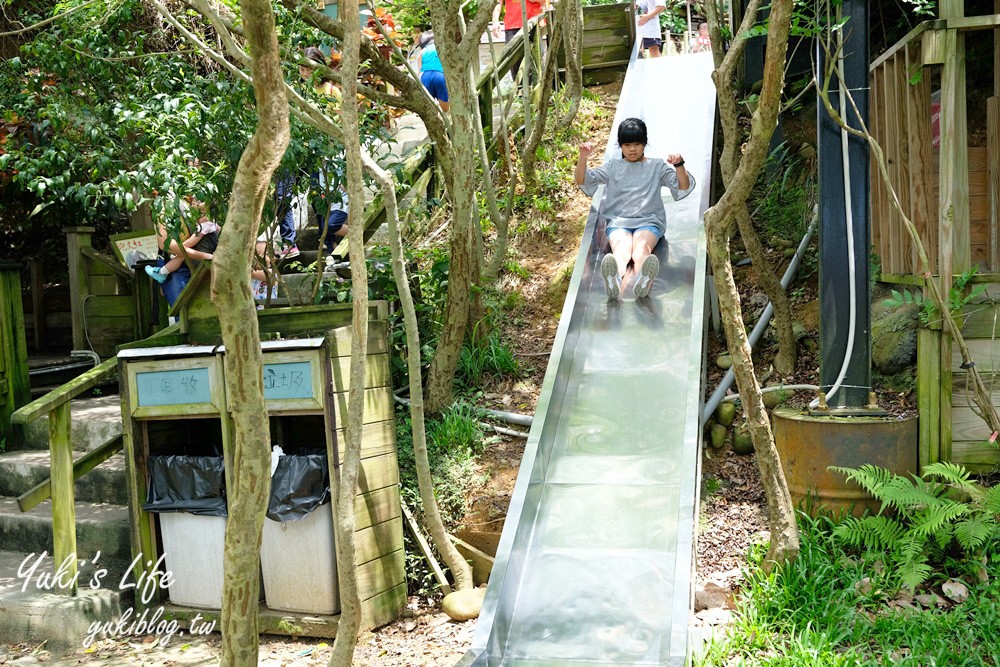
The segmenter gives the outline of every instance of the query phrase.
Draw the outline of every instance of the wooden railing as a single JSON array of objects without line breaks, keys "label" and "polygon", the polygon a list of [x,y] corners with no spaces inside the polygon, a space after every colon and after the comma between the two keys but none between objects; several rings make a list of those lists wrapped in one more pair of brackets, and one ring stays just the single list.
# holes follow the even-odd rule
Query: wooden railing
[{"label": "wooden railing", "polygon": [[[21,428],[39,418],[47,415],[49,428],[50,477],[20,496],[18,502],[21,511],[27,511],[47,498],[52,498],[53,554],[57,566],[65,564],[64,573],[75,583],[64,591],[75,595],[77,566],[74,481],[88,472],[122,448],[121,436],[107,442],[74,463],[71,436],[71,400],[112,379],[117,374],[118,360],[112,357],[69,382],[20,408],[11,415],[11,424]],[[179,325],[174,325],[154,335],[152,339],[165,338],[179,330]]]},{"label": "wooden railing", "polygon": [[[1000,162],[996,148],[969,148],[966,114],[965,38],[968,31],[1000,28],[1000,15],[954,18],[923,22],[871,64],[870,130],[885,152],[887,170],[901,208],[914,223],[929,257],[930,273],[950,277],[976,265],[981,273],[1000,273],[1000,231],[998,225],[1000,194],[992,184],[1000,178]],[[872,243],[880,258],[883,277],[894,282],[920,282],[923,271],[913,243],[873,160],[871,167]],[[994,142],[1000,137],[1000,117],[994,97],[988,106],[987,136]],[[932,83],[936,79],[940,85],[940,102],[932,108]],[[932,115],[936,116],[938,148],[933,147]]]}]

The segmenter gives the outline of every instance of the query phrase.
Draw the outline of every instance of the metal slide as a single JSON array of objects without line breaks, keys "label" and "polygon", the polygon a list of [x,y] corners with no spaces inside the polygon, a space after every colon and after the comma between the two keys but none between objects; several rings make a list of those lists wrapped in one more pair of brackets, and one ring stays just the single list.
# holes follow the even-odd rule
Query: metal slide
[{"label": "metal slide", "polygon": [[644,119],[650,131],[646,154],[657,158],[679,151],[699,183],[695,192],[676,204],[665,189],[668,246],[657,244],[662,269],[647,299],[634,299],[628,286],[622,301],[608,301],[599,276],[599,261],[606,249],[600,206],[604,188],[594,198],[500,543],[472,647],[459,666],[552,667],[559,665],[682,665],[686,662],[698,481],[706,258],[701,216],[707,206],[715,101],[711,53],[633,61],[625,80],[607,153],[620,158],[615,138],[619,121],[632,116]]}]

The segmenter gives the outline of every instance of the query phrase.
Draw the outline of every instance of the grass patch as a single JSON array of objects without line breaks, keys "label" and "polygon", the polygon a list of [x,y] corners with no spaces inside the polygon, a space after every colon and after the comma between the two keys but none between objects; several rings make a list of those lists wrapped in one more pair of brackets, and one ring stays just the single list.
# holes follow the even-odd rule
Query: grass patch
[{"label": "grass patch", "polygon": [[[1000,665],[1000,568],[995,555],[988,565],[990,583],[969,586],[971,594],[967,601],[947,609],[903,608],[891,605],[894,587],[884,566],[876,558],[858,558],[833,536],[834,523],[826,518],[813,519],[800,514],[801,554],[795,562],[766,576],[761,569],[765,548],[754,547],[738,611],[728,637],[709,645],[693,664],[704,667],[740,665],[820,666],[867,666]],[[854,588],[856,583],[868,577],[872,587]]]}]

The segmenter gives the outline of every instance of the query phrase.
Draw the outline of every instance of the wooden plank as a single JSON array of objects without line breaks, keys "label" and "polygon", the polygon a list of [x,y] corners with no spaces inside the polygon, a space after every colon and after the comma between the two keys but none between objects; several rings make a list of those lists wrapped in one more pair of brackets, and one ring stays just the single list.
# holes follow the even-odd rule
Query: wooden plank
[{"label": "wooden plank", "polygon": [[968,339],[989,339],[1000,335],[1000,310],[995,306],[988,304],[972,304],[963,308],[961,319],[961,329],[964,337]]},{"label": "wooden plank", "polygon": [[396,517],[387,521],[356,531],[355,539],[356,545],[356,562],[361,565],[403,548],[403,517]]},{"label": "wooden plank", "polygon": [[64,402],[55,407],[49,414],[49,431],[50,477],[52,488],[52,513],[53,553],[55,562],[65,573],[65,580],[73,582],[66,587],[56,589],[57,592],[73,596],[77,591],[76,578],[78,567],[76,552],[76,533],[71,432],[71,410],[69,402]]},{"label": "wooden plank", "polygon": [[89,289],[87,281],[87,264],[82,253],[82,248],[91,246],[91,235],[96,229],[92,227],[72,227],[64,230],[67,235],[67,249],[69,281],[71,304],[73,349],[87,349],[86,342],[83,304],[89,293]]},{"label": "wooden plank", "polygon": [[81,253],[90,260],[88,268],[89,272],[93,275],[116,275],[129,283],[133,280],[134,276],[131,270],[121,265],[115,258],[98,251],[88,244],[80,248]]},{"label": "wooden plank", "polygon": [[[391,419],[393,414],[393,401],[390,386],[366,389],[364,396],[364,402],[363,423],[367,424]],[[339,425],[347,414],[348,393],[344,391],[335,394],[335,415]]]},{"label": "wooden plank", "polygon": [[113,275],[96,275],[90,274],[89,279],[92,294],[104,296],[120,296],[131,295],[131,287],[124,282],[121,278]]},{"label": "wooden plank", "polygon": [[68,383],[21,408],[12,415],[11,422],[18,424],[26,424],[56,409],[58,405],[67,404],[70,399],[74,398],[113,377],[117,372],[117,359],[111,358],[84,373]]},{"label": "wooden plank", "polygon": [[939,461],[939,428],[940,392],[939,379],[940,371],[938,339],[941,333],[924,328],[918,328],[917,379],[916,377],[918,413],[921,417],[918,422],[919,438],[919,467]]},{"label": "wooden plank", "polygon": [[[935,256],[929,244],[932,236],[931,227],[930,190],[934,185],[931,168],[932,142],[930,118],[930,72],[923,69],[920,63],[919,44],[913,44],[906,52],[906,70],[909,80],[919,75],[919,83],[906,85],[904,103],[906,120],[905,135],[908,146],[910,186],[909,214],[931,262]],[[921,267],[915,244],[911,244],[913,273],[921,273],[927,268],[933,271],[932,267]]]},{"label": "wooden plank", "polygon": [[399,474],[395,456],[390,454],[362,459],[358,482],[358,487],[360,494],[388,487],[395,487],[399,482]]},{"label": "wooden plank", "polygon": [[399,615],[406,603],[407,597],[406,583],[403,583],[389,590],[385,591],[362,602],[362,628],[373,629],[387,624],[395,620]]},{"label": "wooden plank", "polygon": [[355,528],[358,531],[402,516],[399,489],[394,487],[388,487],[381,489],[359,493],[355,499]]},{"label": "wooden plank", "polygon": [[[987,170],[988,215],[989,243],[989,271],[1000,271],[1000,97],[994,96],[987,100]],[[995,48],[1000,54],[1000,39],[995,38]],[[996,77],[997,85],[1000,85],[1000,77]]]},{"label": "wooden plank", "polygon": [[[874,156],[874,151],[870,148],[870,161],[871,167],[869,171],[870,185],[871,227],[872,245],[881,260],[882,271],[888,273],[896,273],[887,261],[888,255],[887,250],[888,234],[885,228],[887,220],[885,186],[882,175]],[[881,145],[884,139],[881,97],[883,93],[884,67],[879,67],[871,70],[870,75],[871,95],[869,113],[870,130],[874,139]]]},{"label": "wooden plank", "polygon": [[953,402],[952,383],[953,375],[942,368],[945,363],[951,358],[952,341],[949,335],[943,334],[939,337],[941,349],[938,366],[940,370],[940,395],[939,422],[940,434],[939,438],[940,446],[939,458],[946,461],[951,461],[951,446],[953,439],[953,412],[952,408]]},{"label": "wooden plank", "polygon": [[[366,359],[365,378],[365,388],[388,386],[391,382],[391,376],[389,366],[389,354],[369,354]],[[351,357],[337,357],[331,361],[333,369],[333,375],[337,380],[337,387],[341,389],[341,380],[349,386]]]},{"label": "wooden plank", "polygon": [[362,600],[368,599],[380,593],[392,589],[401,584],[405,583],[405,564],[404,551],[400,549],[386,555],[358,566],[357,570],[358,584],[358,594]]},{"label": "wooden plank", "polygon": [[[898,51],[891,61],[892,93],[890,97],[889,118],[890,135],[893,146],[894,159],[892,165],[893,180],[901,208],[908,213],[910,209],[910,172],[909,137],[906,130],[906,90],[909,85],[909,78],[906,73],[906,51]],[[913,262],[913,246],[902,217],[897,210],[893,216],[895,228],[896,244],[895,258],[902,273],[913,273],[915,268]]]},{"label": "wooden plank", "polygon": [[942,259],[941,274],[947,276],[964,271],[971,266],[969,242],[968,215],[968,170],[965,53],[965,37],[952,29],[946,33],[946,53],[941,75],[942,86],[940,128],[941,137],[939,182],[941,194],[939,208],[942,243],[939,253]]},{"label": "wooden plank", "polygon": [[448,595],[453,591],[444,572],[437,560],[434,553],[411,512],[407,506],[403,503],[402,508],[407,527],[411,535],[418,545],[426,563],[428,564],[443,594]]},{"label": "wooden plank", "polygon": [[[960,441],[978,441],[985,446],[991,434],[991,430],[984,420],[978,415],[967,404],[965,397],[961,397],[959,405],[953,406],[952,415],[952,434],[953,442]],[[954,460],[950,456],[947,460]],[[996,404],[996,397],[993,402]]]},{"label": "wooden plank", "polygon": [[[82,457],[73,463],[72,469],[74,482],[79,479],[118,452],[123,446],[122,436],[119,435],[88,452]],[[18,508],[22,512],[27,512],[41,502],[51,497],[52,489],[51,476],[17,497]]]},{"label": "wooden plank", "polygon": [[12,262],[2,262],[0,266],[0,381],[0,422],[0,440],[10,438],[12,433],[11,424],[11,417],[16,410],[30,401],[30,382],[20,279],[20,265]]},{"label": "wooden plank", "polygon": [[[343,326],[329,331],[327,335],[327,341],[331,356],[336,357],[351,357],[351,342],[352,326]],[[368,354],[380,354],[388,352],[388,323],[383,320],[371,320],[368,325],[368,343],[367,350]]]},{"label": "wooden plank", "polygon": [[87,324],[92,325],[91,317],[111,317],[134,318],[134,311],[132,295],[119,296],[91,295],[85,306],[87,317]]},{"label": "wooden plank", "polygon": [[965,467],[974,473],[994,473],[1000,466],[1000,450],[982,440],[963,441],[957,440],[952,443],[952,453],[951,462]]},{"label": "wooden plank", "polygon": [[[46,312],[43,267],[41,259],[35,258],[30,261],[31,287],[31,299],[33,318],[35,325],[33,333],[35,350],[44,352],[47,348],[46,342],[47,338],[46,332],[45,319],[41,314]],[[34,316],[37,312],[38,316]]]}]

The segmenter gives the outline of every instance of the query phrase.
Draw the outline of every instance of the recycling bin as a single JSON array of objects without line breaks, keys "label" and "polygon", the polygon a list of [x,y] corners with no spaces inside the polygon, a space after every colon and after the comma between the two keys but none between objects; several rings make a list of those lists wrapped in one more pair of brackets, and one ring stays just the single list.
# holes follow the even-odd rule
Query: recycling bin
[{"label": "recycling bin", "polygon": [[165,569],[171,573],[173,581],[168,589],[170,601],[176,605],[217,609],[222,607],[224,545],[227,509],[225,495],[223,458],[218,456],[165,455],[149,457],[149,476],[147,500],[142,509],[158,514]]},{"label": "recycling bin", "polygon": [[340,610],[333,519],[330,504],[330,485],[328,464],[324,453],[282,454],[278,459],[272,475],[268,513],[263,530],[261,550],[261,566],[266,607],[273,610],[319,614],[333,614]]}]

